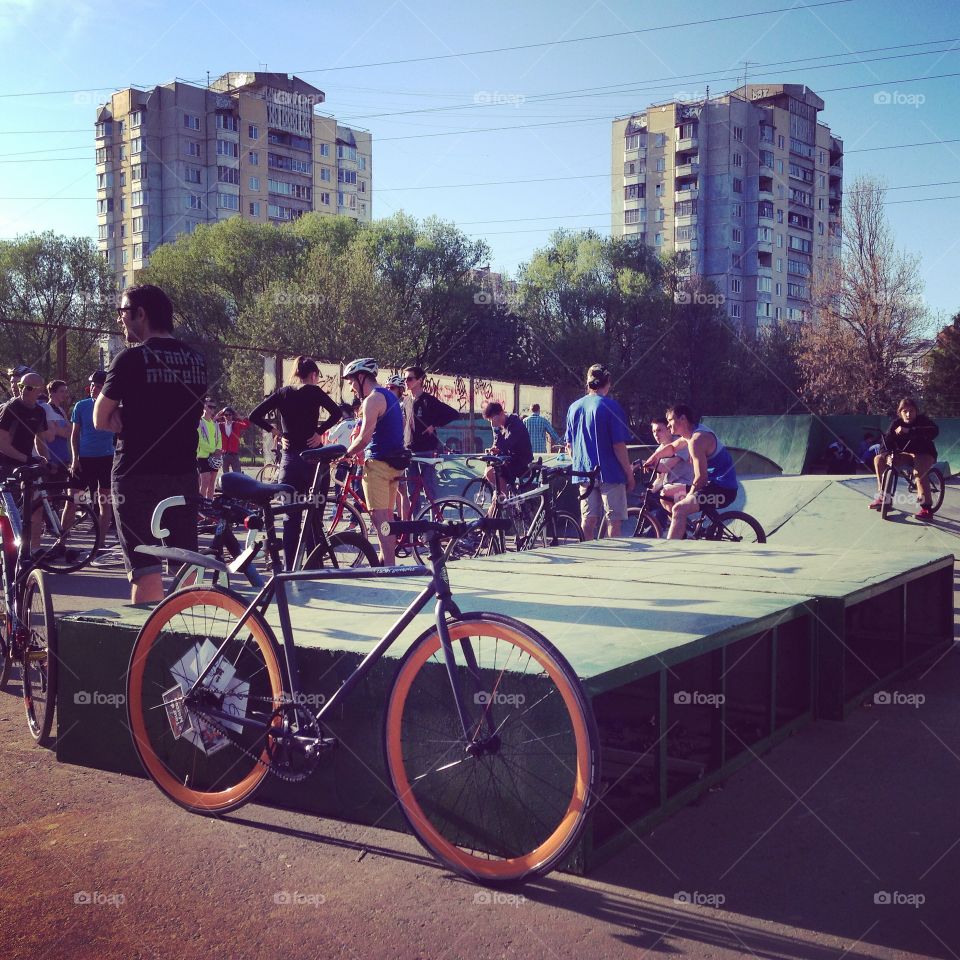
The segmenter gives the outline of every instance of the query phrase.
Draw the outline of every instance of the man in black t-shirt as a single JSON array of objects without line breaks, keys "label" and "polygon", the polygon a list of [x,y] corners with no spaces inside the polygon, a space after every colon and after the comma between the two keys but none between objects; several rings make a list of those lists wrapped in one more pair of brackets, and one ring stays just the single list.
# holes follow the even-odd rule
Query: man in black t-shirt
[{"label": "man in black t-shirt", "polygon": [[[528,471],[533,458],[531,441],[528,430],[522,419],[516,414],[507,415],[499,402],[491,401],[484,408],[483,415],[493,429],[493,440],[492,453],[509,458],[500,470],[500,493],[505,492],[503,485],[513,483]],[[491,465],[486,472],[486,478],[492,487],[495,477],[495,472]]]},{"label": "man in black t-shirt", "polygon": [[[411,434],[410,449],[415,456],[436,457],[440,444],[437,429],[446,425],[459,417],[459,412],[424,390],[426,373],[422,367],[413,366],[405,369],[404,374],[405,383],[413,399],[412,404]],[[408,489],[411,515],[415,517],[419,502],[421,486],[431,501],[438,497],[436,471],[434,465],[413,462],[408,469]]]},{"label": "man in black t-shirt", "polygon": [[[35,443],[42,454],[46,453],[45,442],[53,439],[54,433],[38,400],[44,384],[39,374],[28,372],[23,374],[17,385],[17,395],[0,406],[0,474],[7,476],[16,468],[31,460]],[[39,548],[42,531],[42,512],[39,506],[33,511],[31,540],[34,551]]]},{"label": "man in black t-shirt", "polygon": [[[136,553],[135,546],[157,544],[151,532],[151,513],[162,498],[179,495],[194,497],[199,493],[196,466],[197,428],[207,390],[206,357],[173,336],[173,306],[164,292],[154,285],[143,285],[125,290],[117,313],[130,348],[115,357],[94,408],[94,427],[119,434],[113,466],[111,487],[118,532],[131,585],[132,603],[160,601],[163,597],[162,565],[153,558]],[[197,550],[197,513],[194,505],[166,511],[163,524],[171,530],[168,545]]]}]

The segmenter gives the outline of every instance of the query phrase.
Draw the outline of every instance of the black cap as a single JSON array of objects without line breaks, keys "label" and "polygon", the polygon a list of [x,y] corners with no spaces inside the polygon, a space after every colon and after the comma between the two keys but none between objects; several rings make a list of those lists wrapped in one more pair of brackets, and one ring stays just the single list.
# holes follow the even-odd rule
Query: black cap
[{"label": "black cap", "polygon": [[104,385],[107,376],[105,371],[101,370],[97,370],[92,373],[88,379],[88,382],[95,384]]}]

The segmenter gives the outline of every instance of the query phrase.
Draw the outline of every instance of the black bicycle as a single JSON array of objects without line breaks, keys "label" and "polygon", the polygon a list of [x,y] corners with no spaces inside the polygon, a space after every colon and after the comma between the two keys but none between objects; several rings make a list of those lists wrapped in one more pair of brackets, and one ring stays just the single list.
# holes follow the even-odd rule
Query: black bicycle
[{"label": "black bicycle", "polygon": [[[391,533],[426,537],[430,544],[429,566],[283,572],[273,518],[287,508],[270,505],[278,488],[260,484],[253,492],[261,510],[247,522],[262,524],[273,575],[250,603],[219,588],[195,587],[170,595],[153,610],[135,641],[128,670],[127,709],[133,744],[146,772],[168,797],[192,812],[217,816],[248,802],[269,773],[291,782],[305,779],[338,742],[325,725],[422,609],[435,601],[435,622],[403,653],[386,699],[382,733],[386,767],[396,800],[416,837],[443,863],[465,877],[487,883],[505,883],[550,870],[564,859],[580,836],[596,794],[598,779],[598,735],[590,705],[572,668],[546,638],[514,618],[483,612],[462,612],[453,599],[443,553],[443,539],[477,529],[503,529],[505,522],[485,517],[454,531],[431,521],[392,521]],[[335,578],[349,579],[426,576],[429,581],[386,634],[315,714],[304,707],[286,585]],[[282,648],[264,616],[274,602],[280,625]]]},{"label": "black bicycle", "polygon": [[[21,685],[28,727],[33,738],[42,746],[50,741],[55,709],[58,676],[57,631],[51,596],[31,545],[35,487],[46,469],[46,463],[29,463],[13,470],[9,478],[0,481],[0,492],[4,513],[0,517],[1,561],[3,593],[0,611],[0,691],[9,681],[14,661],[21,664]],[[29,505],[27,510],[21,510],[21,504]]]},{"label": "black bicycle", "polygon": [[[887,447],[885,439],[881,438],[882,451],[886,456],[886,464],[881,476],[881,499],[880,514],[885,521],[890,511],[895,505],[904,510],[919,503],[918,472],[914,469],[912,457],[904,456],[903,451],[899,452],[892,451]],[[930,467],[926,476],[931,496],[930,513],[936,513],[942,505],[944,497],[944,478],[942,472],[936,467]],[[898,498],[896,492],[898,484],[901,480],[905,483],[907,492]]]}]

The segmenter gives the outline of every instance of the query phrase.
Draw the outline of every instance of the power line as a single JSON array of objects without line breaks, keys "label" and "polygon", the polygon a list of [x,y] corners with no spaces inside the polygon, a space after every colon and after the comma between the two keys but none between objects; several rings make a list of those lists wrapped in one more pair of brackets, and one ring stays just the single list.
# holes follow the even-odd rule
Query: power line
[{"label": "power line", "polygon": [[[296,70],[290,72],[298,75],[333,72],[386,66],[403,65],[526,50],[631,36],[682,28],[737,21],[782,13],[788,13],[850,3],[855,0],[822,0],[822,2],[776,8],[762,11],[668,24],[604,34],[537,42],[512,46],[385,61]],[[37,91],[0,94],[0,99],[35,96],[58,95],[121,89],[121,84],[111,87],[50,91]]]}]

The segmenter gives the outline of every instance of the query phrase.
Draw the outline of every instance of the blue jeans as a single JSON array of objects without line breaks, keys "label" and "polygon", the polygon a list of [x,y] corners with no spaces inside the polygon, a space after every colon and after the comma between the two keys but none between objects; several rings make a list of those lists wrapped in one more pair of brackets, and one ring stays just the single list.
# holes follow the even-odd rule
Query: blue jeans
[{"label": "blue jeans", "polygon": [[[411,516],[415,517],[419,506],[421,485],[430,501],[435,501],[438,496],[438,484],[435,465],[430,464],[411,462],[407,470],[408,490],[411,496]],[[431,456],[430,452],[423,452],[423,456]],[[414,456],[419,455],[414,451]]]}]

